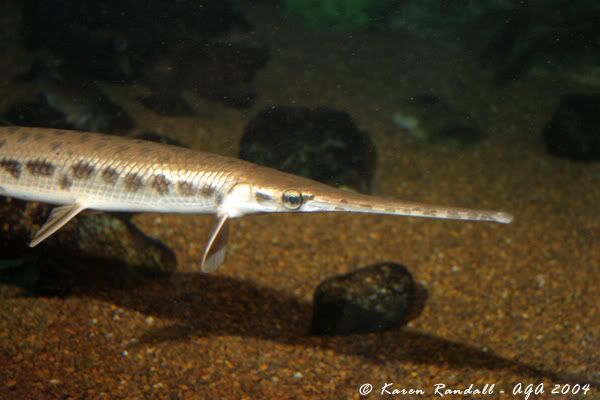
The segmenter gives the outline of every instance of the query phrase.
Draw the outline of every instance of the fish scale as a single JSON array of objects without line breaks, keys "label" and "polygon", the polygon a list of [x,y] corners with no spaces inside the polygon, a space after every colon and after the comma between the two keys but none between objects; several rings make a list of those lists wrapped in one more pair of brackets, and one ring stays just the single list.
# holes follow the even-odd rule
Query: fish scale
[{"label": "fish scale", "polygon": [[[182,148],[140,140],[97,134],[29,128],[10,129],[1,128],[0,135],[4,143],[0,150],[0,161],[20,164],[21,172],[18,177],[12,176],[6,168],[0,172],[1,186],[7,193],[16,197],[65,205],[84,199],[91,207],[99,210],[126,211],[199,212],[213,205],[210,197],[202,196],[203,188],[209,187],[214,188],[214,193],[221,191],[233,180],[229,165],[212,156]],[[36,173],[26,166],[31,162],[47,163],[54,169],[51,175]],[[197,190],[199,195],[190,196],[190,191],[182,193],[178,188],[186,184]],[[168,182],[166,190],[157,190],[156,179],[163,179]],[[90,174],[76,173],[84,168],[90,168]]]},{"label": "fish scale", "polygon": [[201,265],[202,270],[214,271],[223,261],[228,232],[228,220],[248,214],[270,212],[350,212],[506,223],[512,222],[512,215],[503,212],[429,205],[388,199],[340,190],[312,180],[257,165],[241,160],[169,145],[122,137],[85,132],[23,127],[0,127],[0,194],[31,201],[40,201],[59,205],[50,215],[47,222],[34,236],[30,246],[35,246],[48,237],[83,210],[143,212],[214,213],[217,217],[217,223],[206,246]]}]

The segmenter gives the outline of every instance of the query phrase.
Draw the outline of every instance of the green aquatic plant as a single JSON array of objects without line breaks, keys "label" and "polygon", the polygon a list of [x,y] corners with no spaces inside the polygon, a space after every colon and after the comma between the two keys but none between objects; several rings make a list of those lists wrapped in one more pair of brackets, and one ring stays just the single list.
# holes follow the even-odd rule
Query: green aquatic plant
[{"label": "green aquatic plant", "polygon": [[362,30],[372,28],[380,24],[386,13],[394,3],[394,0],[284,0],[285,9],[288,15],[299,17],[308,25],[315,28],[338,31],[351,31]]}]

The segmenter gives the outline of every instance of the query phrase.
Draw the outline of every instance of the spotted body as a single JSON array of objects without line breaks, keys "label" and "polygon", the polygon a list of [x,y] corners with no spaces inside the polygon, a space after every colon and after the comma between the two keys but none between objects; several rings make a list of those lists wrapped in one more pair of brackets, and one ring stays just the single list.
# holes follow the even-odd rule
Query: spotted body
[{"label": "spotted body", "polygon": [[6,194],[19,198],[65,205],[83,201],[89,208],[101,210],[130,211],[188,212],[192,213],[211,212],[220,201],[219,197],[236,179],[234,168],[246,163],[237,160],[146,141],[129,139],[116,136],[56,130],[25,128],[0,128],[0,185]]},{"label": "spotted body", "polygon": [[223,261],[228,219],[259,212],[328,212],[335,211],[414,216],[464,220],[478,220],[507,223],[513,219],[510,215],[500,212],[443,207],[397,201],[343,191],[314,181],[236,159],[152,142],[102,134],[38,128],[12,127],[0,127],[0,194],[26,200],[53,203],[61,206],[53,211],[47,222],[33,238],[32,246],[44,240],[81,211],[87,209],[108,211],[202,213],[215,213],[218,218],[218,223],[208,243],[202,263],[204,270],[213,270]]}]

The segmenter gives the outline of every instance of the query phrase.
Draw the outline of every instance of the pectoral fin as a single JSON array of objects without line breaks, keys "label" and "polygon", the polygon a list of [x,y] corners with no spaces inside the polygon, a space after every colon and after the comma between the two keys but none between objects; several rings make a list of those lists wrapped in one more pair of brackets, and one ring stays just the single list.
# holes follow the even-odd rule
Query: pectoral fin
[{"label": "pectoral fin", "polygon": [[76,204],[57,207],[52,210],[46,222],[35,234],[29,246],[32,248],[50,236],[58,230],[75,216],[86,208],[82,204],[74,203]]},{"label": "pectoral fin", "polygon": [[206,246],[201,265],[201,272],[213,272],[217,270],[220,265],[224,262],[229,232],[228,217],[225,213],[218,216],[217,223]]}]

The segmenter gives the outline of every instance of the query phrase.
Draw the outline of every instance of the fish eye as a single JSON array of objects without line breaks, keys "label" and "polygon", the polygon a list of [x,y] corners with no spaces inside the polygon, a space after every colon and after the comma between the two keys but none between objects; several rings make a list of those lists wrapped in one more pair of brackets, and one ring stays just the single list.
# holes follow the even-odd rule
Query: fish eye
[{"label": "fish eye", "polygon": [[282,196],[282,200],[284,207],[290,210],[296,210],[300,208],[303,202],[302,194],[296,190],[286,190]]}]

